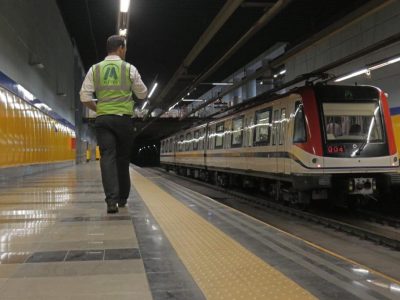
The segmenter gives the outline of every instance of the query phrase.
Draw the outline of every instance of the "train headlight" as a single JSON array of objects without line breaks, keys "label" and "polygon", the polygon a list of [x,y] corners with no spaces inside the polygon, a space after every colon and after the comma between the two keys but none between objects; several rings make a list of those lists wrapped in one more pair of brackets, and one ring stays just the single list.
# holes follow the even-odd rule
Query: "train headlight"
[{"label": "train headlight", "polygon": [[351,178],[350,180],[349,178],[348,187],[349,192],[353,192],[354,190],[354,182]]}]

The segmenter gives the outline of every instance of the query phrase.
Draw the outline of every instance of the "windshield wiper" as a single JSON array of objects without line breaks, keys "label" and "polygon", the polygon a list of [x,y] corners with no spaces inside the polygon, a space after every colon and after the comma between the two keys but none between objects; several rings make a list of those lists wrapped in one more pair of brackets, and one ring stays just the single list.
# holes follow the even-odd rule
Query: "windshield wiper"
[{"label": "windshield wiper", "polygon": [[363,151],[365,147],[368,143],[368,138],[366,138],[358,149],[355,154],[358,155],[360,155],[362,151]]}]

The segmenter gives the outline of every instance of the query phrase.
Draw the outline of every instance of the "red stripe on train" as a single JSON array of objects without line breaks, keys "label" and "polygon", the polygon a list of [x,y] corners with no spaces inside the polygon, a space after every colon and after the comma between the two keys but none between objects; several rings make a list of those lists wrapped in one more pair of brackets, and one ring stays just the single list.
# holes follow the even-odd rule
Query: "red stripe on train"
[{"label": "red stripe on train", "polygon": [[321,135],[322,130],[320,124],[320,120],[318,110],[318,104],[316,100],[315,94],[312,88],[308,87],[303,89],[298,92],[302,97],[305,116],[306,121],[307,137],[307,142],[303,143],[295,144],[300,148],[309,153],[319,156],[323,156],[323,148],[322,144]]},{"label": "red stripe on train", "polygon": [[381,91],[380,92],[380,96],[382,109],[383,111],[384,119],[386,130],[388,144],[389,150],[389,154],[392,155],[396,154],[397,152],[394,136],[394,134],[391,119],[390,112],[387,99],[385,93]]}]

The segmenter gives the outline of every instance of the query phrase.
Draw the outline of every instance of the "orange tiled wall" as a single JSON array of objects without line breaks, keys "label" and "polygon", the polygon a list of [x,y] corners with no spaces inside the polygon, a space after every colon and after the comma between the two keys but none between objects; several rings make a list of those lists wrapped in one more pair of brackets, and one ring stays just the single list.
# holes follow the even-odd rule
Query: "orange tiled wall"
[{"label": "orange tiled wall", "polygon": [[4,89],[0,88],[0,168],[27,164],[44,163],[69,160],[75,159],[75,134],[73,130],[58,122],[41,111],[8,91]]}]

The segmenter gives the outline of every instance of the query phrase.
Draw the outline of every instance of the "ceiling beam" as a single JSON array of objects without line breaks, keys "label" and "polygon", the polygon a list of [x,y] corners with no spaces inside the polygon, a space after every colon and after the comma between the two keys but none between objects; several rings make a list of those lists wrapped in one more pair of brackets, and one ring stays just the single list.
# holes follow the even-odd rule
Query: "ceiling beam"
[{"label": "ceiling beam", "polygon": [[189,53],[183,61],[167,84],[160,93],[151,104],[147,115],[149,116],[152,111],[156,108],[157,104],[162,102],[166,96],[182,76],[186,76],[187,69],[193,62],[216,34],[236,10],[240,6],[244,0],[230,0],[232,1],[227,1],[205,31],[198,40]]},{"label": "ceiling beam", "polygon": [[197,77],[190,86],[185,90],[175,99],[170,103],[174,103],[189,91],[193,90],[195,88],[207,79],[211,75],[216,71],[225,63],[244,45],[260,30],[264,27],[277,15],[286,8],[288,4],[292,3],[292,0],[278,0],[268,11],[264,13],[250,29],[229,49],[215,64],[204,73]]},{"label": "ceiling beam", "polygon": [[[359,21],[365,17],[389,4],[392,0],[382,2],[381,0],[372,0],[367,3],[330,26],[317,33],[302,43],[298,45],[279,57],[273,60],[267,65],[264,66],[256,72],[247,76],[246,79],[232,86],[220,93],[219,97],[224,97],[223,96],[245,84],[249,81],[263,75],[269,69],[278,67],[286,61],[309,47],[331,35],[342,30],[357,21]],[[216,101],[218,97],[214,97],[186,114],[181,119],[185,118],[208,105]],[[313,72],[321,73],[333,68],[334,64],[330,64],[327,69],[325,68],[321,68]],[[342,60],[341,64],[343,64]]]}]

